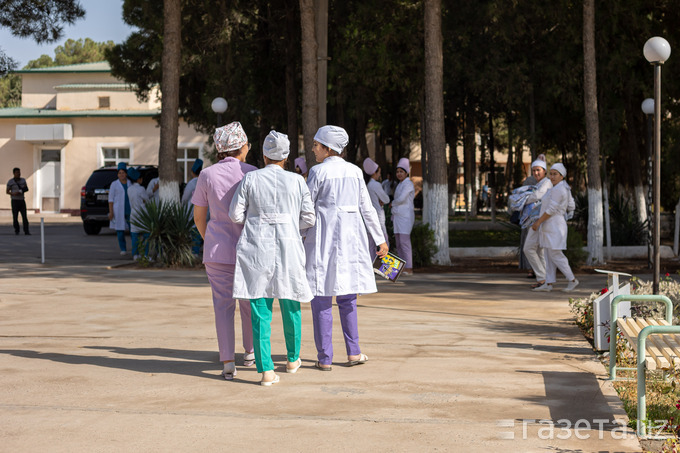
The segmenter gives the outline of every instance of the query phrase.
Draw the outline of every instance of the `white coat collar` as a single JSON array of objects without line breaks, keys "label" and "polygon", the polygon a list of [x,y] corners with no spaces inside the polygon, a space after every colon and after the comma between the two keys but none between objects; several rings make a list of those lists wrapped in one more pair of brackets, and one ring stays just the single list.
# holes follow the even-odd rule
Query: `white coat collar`
[{"label": "white coat collar", "polygon": [[345,160],[343,158],[338,155],[336,156],[330,156],[323,160],[325,161],[322,162],[329,162]]}]

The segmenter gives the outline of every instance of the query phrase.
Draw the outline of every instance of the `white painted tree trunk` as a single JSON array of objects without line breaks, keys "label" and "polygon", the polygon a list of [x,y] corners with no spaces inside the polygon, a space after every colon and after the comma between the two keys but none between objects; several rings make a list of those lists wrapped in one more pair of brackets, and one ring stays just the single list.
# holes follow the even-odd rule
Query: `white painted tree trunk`
[{"label": "white painted tree trunk", "polygon": [[427,217],[423,217],[424,221],[429,224],[435,233],[435,243],[437,251],[433,257],[433,263],[440,265],[451,265],[449,249],[448,194],[448,186],[445,184],[429,184],[424,181],[424,205],[427,205]]},{"label": "white painted tree trunk", "polygon": [[169,181],[161,179],[159,181],[159,197],[161,201],[166,202],[180,202],[179,189],[179,183],[176,181]]},{"label": "white painted tree trunk", "polygon": [[641,185],[639,185],[634,187],[635,204],[637,208],[638,213],[638,217],[643,224],[647,219],[647,205],[644,187]]},{"label": "white painted tree trunk", "polygon": [[588,196],[588,216],[589,222],[587,242],[587,248],[589,255],[589,264],[598,264],[603,262],[603,214],[602,191],[589,188],[587,192]]}]

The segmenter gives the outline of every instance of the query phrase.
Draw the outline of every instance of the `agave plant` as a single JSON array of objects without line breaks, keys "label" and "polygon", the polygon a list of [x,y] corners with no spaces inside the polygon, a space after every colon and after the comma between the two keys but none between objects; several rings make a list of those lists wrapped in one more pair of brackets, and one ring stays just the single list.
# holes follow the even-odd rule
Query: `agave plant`
[{"label": "agave plant", "polygon": [[194,258],[192,254],[192,243],[191,230],[194,225],[190,207],[177,202],[166,202],[153,200],[145,204],[145,208],[140,212],[136,219],[132,221],[133,225],[150,234],[139,248],[149,246],[149,255],[162,265],[175,267],[190,266],[194,264]]}]

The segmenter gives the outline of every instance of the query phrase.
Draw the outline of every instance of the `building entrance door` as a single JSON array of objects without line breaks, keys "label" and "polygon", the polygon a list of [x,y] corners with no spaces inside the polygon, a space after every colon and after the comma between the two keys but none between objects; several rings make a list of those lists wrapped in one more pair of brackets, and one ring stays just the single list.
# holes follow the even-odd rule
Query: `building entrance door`
[{"label": "building entrance door", "polygon": [[61,153],[61,149],[41,149],[40,174],[40,205],[41,212],[60,212],[61,175],[61,165],[60,161]]}]

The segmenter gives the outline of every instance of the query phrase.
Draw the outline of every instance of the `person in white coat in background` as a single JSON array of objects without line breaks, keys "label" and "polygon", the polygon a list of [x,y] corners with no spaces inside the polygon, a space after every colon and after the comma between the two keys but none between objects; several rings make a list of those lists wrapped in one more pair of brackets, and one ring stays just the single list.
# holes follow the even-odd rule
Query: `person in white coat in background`
[{"label": "person in white coat in background", "polygon": [[[197,157],[192,166],[191,171],[192,179],[188,181],[184,189],[181,201],[185,206],[191,206],[191,218],[193,221],[194,213],[194,207],[191,200],[195,191],[199,176],[203,166],[203,160]],[[194,225],[191,230],[192,244],[192,253],[195,257],[199,254],[203,241],[196,226]]]},{"label": "person in white coat in background", "polygon": [[[138,170],[134,168],[127,169],[128,180],[132,183],[127,191],[131,209],[130,220],[130,232],[132,247],[133,260],[138,261],[141,257],[138,251],[140,240],[140,232],[143,239],[147,239],[150,235],[143,228],[137,225],[141,213],[144,209],[144,205],[148,200],[148,196],[145,188],[141,185],[143,178]],[[148,242],[145,248],[145,256],[148,256]]]},{"label": "person in white coat in background", "polygon": [[131,210],[127,191],[130,184],[127,178],[127,168],[126,163],[122,162],[118,164],[118,179],[111,183],[108,196],[108,201],[109,211],[108,216],[110,223],[109,228],[116,230],[118,242],[120,250],[120,255],[127,255],[125,235],[125,231],[128,231],[130,227],[129,223]]},{"label": "person in white coat in background", "polygon": [[394,192],[394,198],[391,204],[392,219],[397,251],[397,255],[405,261],[404,274],[413,274],[412,253],[412,249],[410,236],[415,220],[414,202],[415,194],[415,189],[413,184],[409,177],[410,169],[410,161],[406,158],[401,158],[398,163],[396,173],[396,177],[399,182]]},{"label": "person in white coat in background", "polygon": [[567,212],[573,212],[575,205],[569,186],[564,179],[567,173],[565,166],[560,163],[556,163],[550,168],[549,177],[553,186],[544,196],[542,200],[540,215],[538,219],[531,227],[534,231],[538,231],[540,236],[540,245],[544,250],[546,266],[546,275],[544,284],[534,289],[534,291],[551,291],[553,285],[556,281],[556,269],[560,270],[568,281],[568,285],[563,291],[568,292],[573,290],[578,286],[579,282],[575,277],[563,252],[567,247],[567,231],[566,216]]},{"label": "person in white coat in background", "polygon": [[300,353],[301,339],[301,319],[300,302],[308,302],[313,298],[306,277],[304,248],[300,232],[313,226],[315,222],[314,206],[308,189],[302,177],[283,168],[290,151],[290,142],[285,134],[271,131],[264,140],[263,149],[265,168],[246,174],[237,189],[230,206],[229,215],[233,222],[244,225],[237,247],[233,297],[241,299],[250,299],[255,357],[258,372],[262,374],[261,385],[269,386],[280,381],[274,370],[270,345],[273,299],[278,299],[282,317],[287,355],[286,372],[295,373],[301,365]]},{"label": "person in white coat in background", "polygon": [[[545,262],[543,249],[540,246],[540,236],[538,231],[534,230],[529,226],[523,249],[524,253],[534,272],[537,283],[532,286],[534,288],[541,286],[545,283]],[[547,167],[544,154],[540,154],[531,166],[532,175],[536,178],[537,182],[535,191],[531,192],[526,199],[526,204],[535,203],[541,200],[549,189],[553,187],[552,183],[547,176]]]},{"label": "person in white coat in background", "polygon": [[314,152],[316,160],[321,163],[309,169],[308,185],[315,208],[316,220],[315,226],[306,231],[305,241],[307,277],[314,297],[311,303],[318,360],[314,366],[323,371],[330,371],[333,358],[332,331],[332,297],[336,296],[347,353],[347,366],[363,364],[369,359],[359,348],[357,309],[356,304],[358,294],[365,294],[377,292],[371,257],[368,248],[367,230],[379,248],[378,256],[385,256],[389,250],[381,229],[377,214],[371,203],[361,169],[339,157],[349,140],[346,130],[336,126],[322,126],[314,137]]},{"label": "person in white coat in background", "polygon": [[[388,242],[388,235],[386,227],[386,218],[383,206],[390,203],[390,199],[383,189],[380,183],[381,173],[380,167],[370,158],[366,158],[363,163],[364,177],[367,185],[367,189],[373,206],[376,210],[380,223],[381,228],[386,242]],[[369,249],[373,259],[376,255],[376,245],[373,240],[369,236]]]}]

